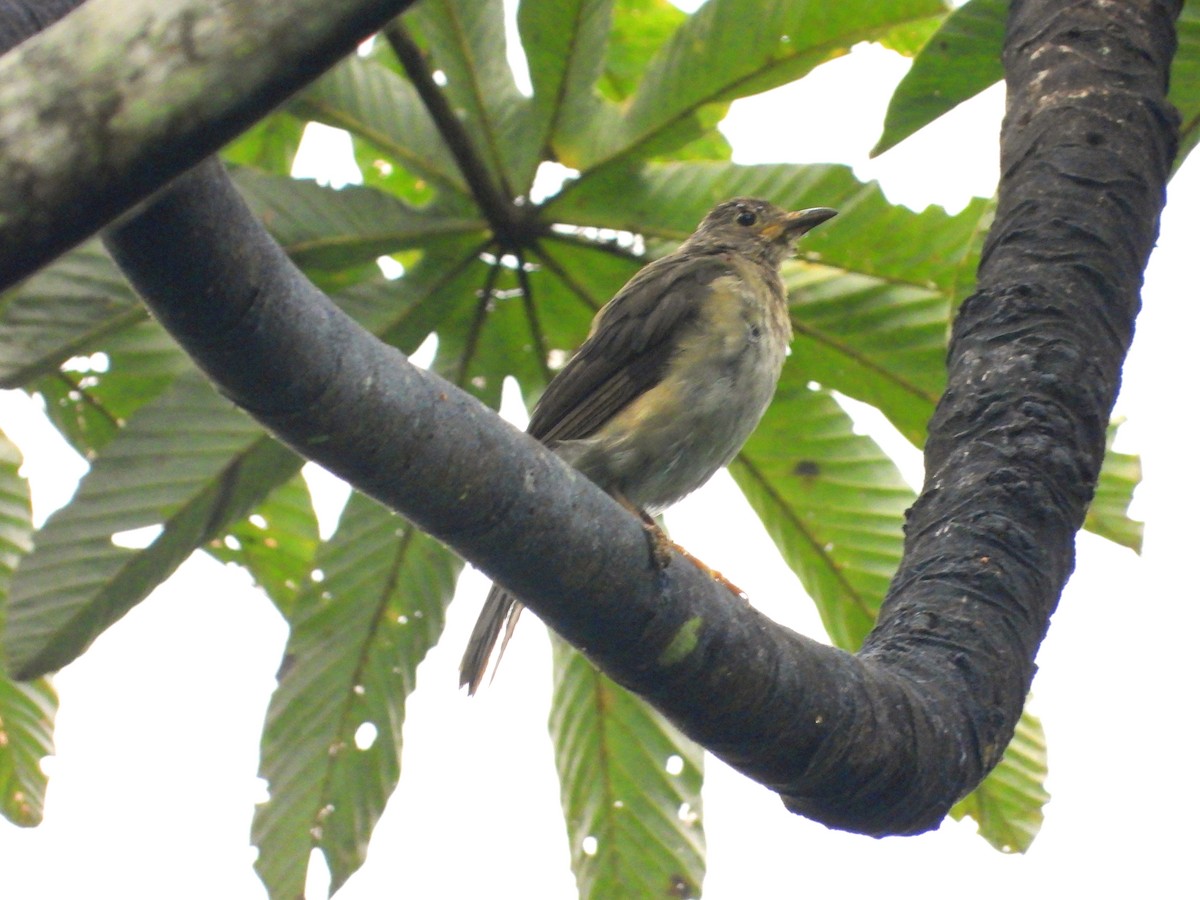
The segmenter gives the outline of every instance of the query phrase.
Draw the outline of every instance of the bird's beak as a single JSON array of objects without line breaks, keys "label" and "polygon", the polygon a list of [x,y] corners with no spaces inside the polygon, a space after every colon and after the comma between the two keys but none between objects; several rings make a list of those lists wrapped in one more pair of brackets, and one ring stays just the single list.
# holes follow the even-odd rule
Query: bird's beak
[{"label": "bird's beak", "polygon": [[837,210],[830,208],[818,207],[788,213],[783,220],[784,231],[789,239],[795,240],[817,226],[837,215]]}]

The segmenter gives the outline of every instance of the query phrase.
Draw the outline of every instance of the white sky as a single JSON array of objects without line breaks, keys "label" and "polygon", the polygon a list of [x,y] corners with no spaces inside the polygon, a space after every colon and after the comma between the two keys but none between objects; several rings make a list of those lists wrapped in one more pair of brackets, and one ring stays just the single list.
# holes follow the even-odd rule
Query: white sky
[{"label": "white sky", "polygon": [[[1195,352],[1194,235],[1200,231],[1200,177],[1191,163],[1174,182],[1118,410],[1130,419],[1122,448],[1143,454],[1145,478],[1136,510],[1149,523],[1143,558],[1084,535],[1077,568],[1041,653],[1034,691],[1051,747],[1051,799],[1042,833],[1026,856],[1002,856],[972,834],[972,826],[949,823],[928,836],[879,840],[832,832],[786,813],[773,794],[710,759],[705,794],[709,900],[837,894],[899,898],[1053,896],[1059,893],[1177,897],[1193,889],[1199,791],[1192,776],[1195,663],[1166,634],[1190,638],[1197,627],[1197,579],[1190,565],[1200,491],[1196,487],[1191,403],[1180,409],[1182,364]],[[285,626],[243,575],[198,556],[56,678],[62,701],[44,825],[24,831],[0,820],[0,866],[5,897],[262,898],[248,837],[253,803],[265,794],[256,777],[259,732],[285,638]],[[367,866],[338,894],[347,900],[387,896],[568,898],[574,895],[546,725],[549,645],[532,616],[523,621],[495,684],[472,701],[456,690],[455,665],[486,588],[482,577],[465,577],[442,640],[419,671],[420,689],[409,701],[401,782],[376,832]],[[990,92],[872,164],[864,160],[878,133],[886,100],[905,64],[874,48],[864,48],[795,86],[734,105],[727,127],[738,161],[855,161],[860,176],[881,178],[890,197],[918,208],[933,201],[958,209],[970,194],[993,192],[1001,96]],[[811,606],[724,475],[667,516],[675,538],[748,591],[755,604],[800,632],[822,635]],[[19,397],[0,396],[0,421],[25,452],[39,519],[66,500],[84,466],[26,414]],[[919,458],[909,449],[905,470],[919,479]],[[319,866],[309,896],[321,896]]]}]

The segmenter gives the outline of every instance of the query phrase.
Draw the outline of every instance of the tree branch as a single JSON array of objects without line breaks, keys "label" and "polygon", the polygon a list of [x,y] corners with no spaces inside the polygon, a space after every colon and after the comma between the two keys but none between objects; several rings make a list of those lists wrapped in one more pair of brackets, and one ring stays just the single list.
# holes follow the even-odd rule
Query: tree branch
[{"label": "tree branch", "polygon": [[[357,0],[353,2],[244,0],[217,5],[207,0],[91,0],[0,59],[0,290],[11,285],[88,236],[174,177],[209,155],[295,91],[309,83],[410,4],[413,0]],[[58,0],[50,14],[71,5]]]},{"label": "tree branch", "polygon": [[1178,3],[1029,0],[1013,4],[1006,53],[1010,100],[1002,141],[1004,170],[997,219],[985,249],[977,293],[965,302],[951,342],[949,387],[930,428],[925,490],[909,515],[905,557],[876,627],[857,657],[820,645],[771,622],[678,557],[662,572],[649,565],[641,525],[589,482],[468,396],[354,326],[293,267],[257,224],[215,163],[193,171],[108,235],[110,248],[154,312],[225,392],[293,446],[405,515],[495,577],[618,681],[646,697],[693,738],[781,795],[789,808],[833,826],[878,835],[930,829],[998,761],[1021,711],[1037,648],[1073,561],[1072,539],[1083,518],[1103,452],[1103,434],[1138,304],[1139,279],[1153,242],[1174,144],[1175,119],[1164,97]]},{"label": "tree branch", "polygon": [[479,206],[490,223],[502,253],[526,241],[535,223],[532,217],[513,204],[497,187],[489,175],[490,171],[443,92],[434,81],[420,49],[399,20],[393,20],[384,30],[383,34],[430,114]]}]

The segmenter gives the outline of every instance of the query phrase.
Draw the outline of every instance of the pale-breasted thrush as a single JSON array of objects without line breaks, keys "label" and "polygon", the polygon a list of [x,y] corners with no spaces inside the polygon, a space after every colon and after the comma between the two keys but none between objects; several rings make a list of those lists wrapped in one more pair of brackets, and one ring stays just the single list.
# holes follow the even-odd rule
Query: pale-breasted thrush
[{"label": "pale-breasted thrush", "polygon": [[[803,234],[837,214],[827,207],[788,212],[760,199],[736,198],[717,205],[676,251],[645,266],[597,313],[586,341],[548,385],[533,412],[527,431],[653,527],[652,516],[698,488],[735,456],[761,419],[775,391],[792,333],[780,266]],[[522,607],[516,597],[493,585],[461,662],[461,682],[472,694],[478,688],[494,646],[507,620],[506,643]]]}]

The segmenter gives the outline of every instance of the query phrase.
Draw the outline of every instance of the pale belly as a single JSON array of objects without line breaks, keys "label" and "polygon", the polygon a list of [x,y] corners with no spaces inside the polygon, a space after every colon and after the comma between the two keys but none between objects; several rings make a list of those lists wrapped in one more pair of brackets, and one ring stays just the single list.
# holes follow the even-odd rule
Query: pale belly
[{"label": "pale belly", "polygon": [[770,329],[752,307],[738,302],[716,312],[681,340],[667,378],[631,403],[588,439],[559,443],[555,451],[603,488],[622,495],[638,507],[653,513],[664,509],[701,486],[736,455],[759,422],[774,393],[786,353],[787,333],[778,327]]}]

